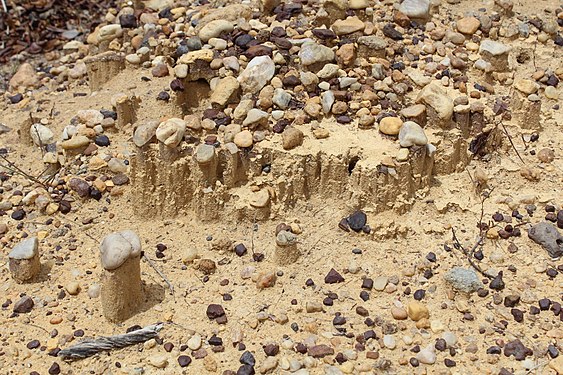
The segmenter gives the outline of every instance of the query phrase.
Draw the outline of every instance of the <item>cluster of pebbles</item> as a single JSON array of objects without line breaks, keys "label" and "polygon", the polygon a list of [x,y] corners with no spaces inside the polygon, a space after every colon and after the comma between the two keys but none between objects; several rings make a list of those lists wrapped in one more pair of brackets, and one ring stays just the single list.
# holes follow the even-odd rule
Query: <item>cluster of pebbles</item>
[{"label": "cluster of pebbles", "polygon": [[[43,315],[48,316],[40,338],[26,336],[13,346],[11,337],[0,334],[0,363],[4,369],[24,362],[31,374],[72,372],[75,365],[52,357],[86,333],[102,335],[74,314],[61,312],[70,297],[92,299],[82,307],[91,315],[95,303],[109,321],[132,324],[146,289],[140,285],[140,243],[148,242],[129,232],[116,233],[101,240],[102,279],[89,269],[83,282],[74,281],[82,272],[73,269],[73,279],[58,287],[56,296],[38,297],[33,282],[44,279],[45,257],[61,269],[82,249],[73,228],[96,229],[92,203],[102,216],[128,190],[131,154],[116,146],[126,136],[138,150],[157,142],[162,157],[173,162],[176,151],[186,145],[199,145],[194,157],[203,164],[218,147],[249,153],[271,139],[287,152],[301,147],[309,133],[318,143],[333,136],[327,123],[395,145],[388,165],[409,161],[409,155],[424,147],[429,155],[443,152],[444,139],[452,136],[466,138],[490,133],[499,97],[509,106],[503,118],[522,127],[524,142],[537,142],[538,134],[560,108],[563,9],[555,5],[532,14],[519,14],[512,0],[495,0],[485,8],[457,13],[455,0],[443,4],[426,0],[383,1],[341,0],[216,4],[203,1],[184,7],[167,0],[152,0],[110,10],[101,24],[87,37],[86,44],[74,40],[46,56],[50,68],[37,73],[30,64],[22,64],[11,80],[6,103],[25,109],[47,85],[61,91],[79,89],[87,80],[93,92],[101,92],[117,75],[130,74],[159,88],[133,96],[117,88],[105,108],[80,108],[62,128],[49,116],[32,117],[18,128],[22,147],[40,148],[47,178],[40,184],[6,170],[0,174],[0,239],[8,266],[1,274],[5,285],[18,282],[19,294],[2,301],[2,321],[34,324]],[[387,270],[376,277],[365,272],[376,259],[367,258],[369,251],[355,247],[349,251],[355,260],[319,270],[315,279],[302,268],[297,275],[290,269],[308,256],[300,241],[304,228],[298,221],[280,224],[269,237],[275,248],[272,256],[254,250],[254,241],[236,242],[229,238],[207,238],[214,255],[204,258],[197,249],[184,250],[180,269],[198,274],[204,289],[217,282],[221,301],[206,298],[194,326],[138,345],[138,357],[113,359],[101,371],[134,374],[191,369],[223,374],[286,373],[300,374],[470,372],[477,364],[481,370],[502,374],[535,372],[563,374],[563,317],[561,294],[563,209],[561,201],[537,206],[530,201],[523,209],[516,204],[506,213],[499,208],[487,224],[479,223],[487,241],[496,241],[512,255],[523,251],[514,243],[529,238],[527,245],[543,257],[555,259],[534,266],[535,275],[515,276],[519,270],[513,264],[504,269],[504,252],[484,253],[481,247],[461,258],[459,267],[441,267],[472,246],[446,241],[401,270]],[[362,242],[376,231],[366,212],[358,210],[331,225],[334,231]],[[244,299],[260,292],[271,297],[270,305],[243,317],[230,306],[240,295],[232,285],[244,285]],[[143,101],[171,110],[165,115],[136,121]],[[525,155],[548,167],[558,156],[550,147]],[[158,242],[153,256],[164,263],[175,261],[166,245]],[[524,179],[536,183],[543,171],[531,166],[519,170]],[[229,276],[220,274],[228,256],[244,263]],[[274,302],[290,283],[298,292],[286,305]],[[536,50],[552,57],[550,66],[535,66]],[[554,291],[540,297],[533,290],[541,282]],[[2,145],[1,154],[13,161],[14,145]],[[158,310],[170,324],[174,330],[174,312]],[[172,309],[180,315],[183,307],[175,299]],[[109,284],[115,293],[104,295],[103,286]],[[482,317],[473,304],[486,305]],[[474,267],[485,259],[488,270]],[[472,116],[471,130],[461,126]],[[126,263],[128,272],[115,272]],[[468,325],[456,333],[455,324]],[[0,136],[11,128],[0,126]],[[29,363],[39,355],[42,363]],[[259,330],[277,332],[263,336]],[[46,243],[58,245],[47,251]],[[201,103],[192,103],[201,94]]]}]

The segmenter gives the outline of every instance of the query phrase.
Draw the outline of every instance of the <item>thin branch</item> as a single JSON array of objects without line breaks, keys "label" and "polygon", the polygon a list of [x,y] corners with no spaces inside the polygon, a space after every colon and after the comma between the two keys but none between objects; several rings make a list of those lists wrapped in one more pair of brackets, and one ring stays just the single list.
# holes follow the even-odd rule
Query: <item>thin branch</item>
[{"label": "thin branch", "polygon": [[504,124],[501,121],[500,125],[501,125],[511,144],[518,157],[523,164],[527,164],[525,162],[516,148],[514,143]]},{"label": "thin branch", "polygon": [[48,186],[43,182],[33,176],[32,176],[21,169],[14,163],[7,159],[5,155],[0,154],[0,158],[5,161],[9,165],[7,166],[0,163],[0,166],[11,171],[12,173],[16,173],[21,175],[33,182],[37,183],[41,185],[46,189],[48,189]]},{"label": "thin branch", "polygon": [[481,244],[484,239],[480,236],[478,237],[476,242],[469,253],[460,242],[457,237],[454,229],[452,227],[452,233],[453,239],[462,251],[466,257],[471,266],[481,274],[486,277],[490,279],[494,279],[496,277],[489,274],[473,261],[472,255],[475,251]]},{"label": "thin branch", "polygon": [[174,288],[173,286],[166,276],[159,270],[151,259],[147,257],[145,253],[143,253],[143,257],[149,264],[159,275],[166,283],[170,289],[171,295],[174,295]]}]

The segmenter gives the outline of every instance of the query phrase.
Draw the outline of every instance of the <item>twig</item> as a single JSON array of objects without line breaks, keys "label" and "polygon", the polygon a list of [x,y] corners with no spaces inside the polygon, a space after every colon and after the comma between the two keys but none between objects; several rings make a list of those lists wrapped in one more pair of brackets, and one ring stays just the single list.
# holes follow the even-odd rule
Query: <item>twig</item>
[{"label": "twig", "polygon": [[5,0],[1,0],[4,12],[7,13],[8,13],[7,5],[6,4]]},{"label": "twig", "polygon": [[32,176],[21,169],[14,163],[7,159],[5,155],[0,154],[0,158],[4,160],[9,165],[7,166],[0,163],[0,166],[11,171],[12,173],[16,173],[21,175],[33,182],[37,183],[41,185],[46,189],[48,190],[48,186],[43,182],[33,176]]},{"label": "twig", "polygon": [[61,350],[57,355],[67,360],[83,359],[91,356],[103,351],[120,348],[147,341],[157,336],[158,332],[163,328],[163,323],[157,323],[129,333],[106,337],[100,337],[96,339],[87,339],[77,344],[66,349]]},{"label": "twig", "polygon": [[254,215],[252,228],[251,241],[251,251],[253,255],[254,253],[254,232],[258,229],[256,225],[256,212]]},{"label": "twig", "polygon": [[523,164],[527,164],[525,162],[516,148],[514,143],[504,124],[501,122],[500,124],[502,127],[510,142],[512,147]]},{"label": "twig", "polygon": [[490,279],[494,279],[495,277],[482,270],[479,265],[476,264],[472,259],[472,255],[477,248],[481,243],[483,239],[481,236],[478,237],[476,242],[469,253],[460,242],[457,237],[454,229],[452,227],[452,235],[453,239],[462,251],[463,253],[466,257],[471,266],[481,274],[486,277]]},{"label": "twig", "polygon": [[147,257],[145,253],[143,253],[143,257],[149,264],[159,275],[166,283],[170,289],[171,295],[174,295],[174,288],[173,286],[166,276],[159,270],[151,259]]}]

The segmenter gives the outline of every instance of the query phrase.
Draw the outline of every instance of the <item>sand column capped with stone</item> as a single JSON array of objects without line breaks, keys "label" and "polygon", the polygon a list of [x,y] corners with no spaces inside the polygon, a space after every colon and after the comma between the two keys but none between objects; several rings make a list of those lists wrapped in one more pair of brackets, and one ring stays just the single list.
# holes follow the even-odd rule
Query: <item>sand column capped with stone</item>
[{"label": "sand column capped with stone", "polygon": [[113,233],[106,236],[101,243],[100,247],[101,263],[103,268],[101,282],[101,297],[104,315],[109,321],[116,322],[121,322],[131,317],[137,311],[139,306],[142,301],[142,288],[140,274],[140,267],[141,245],[140,239],[137,234],[129,230]]},{"label": "sand column capped with stone", "polygon": [[9,254],[9,268],[14,280],[19,283],[23,283],[32,279],[39,274],[41,266],[40,263],[40,257],[38,249],[38,241],[37,237],[32,237],[25,240],[16,245]]}]

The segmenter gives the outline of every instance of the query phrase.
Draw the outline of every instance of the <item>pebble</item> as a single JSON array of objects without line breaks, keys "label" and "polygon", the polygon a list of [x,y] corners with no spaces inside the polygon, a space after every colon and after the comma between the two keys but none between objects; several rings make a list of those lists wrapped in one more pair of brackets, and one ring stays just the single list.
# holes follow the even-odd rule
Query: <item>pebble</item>
[{"label": "pebble", "polygon": [[285,150],[290,150],[301,145],[303,143],[304,135],[302,131],[294,127],[290,126],[285,129],[282,134],[282,145]]},{"label": "pebble", "polygon": [[468,269],[459,267],[455,267],[450,270],[444,275],[444,280],[452,286],[455,290],[460,291],[466,293],[473,293],[484,286],[476,273],[473,269]]},{"label": "pebble", "polygon": [[250,61],[244,71],[237,78],[244,92],[255,94],[268,84],[275,74],[275,64],[269,56],[257,56]]},{"label": "pebble", "polygon": [[384,134],[394,136],[398,135],[403,124],[403,122],[400,118],[396,117],[384,117],[379,123],[379,131],[383,133]]},{"label": "pebble", "polygon": [[161,142],[167,146],[171,148],[177,147],[183,139],[185,133],[186,127],[186,123],[184,120],[177,118],[172,118],[159,124],[156,130],[155,134],[157,139]]},{"label": "pebble", "polygon": [[77,295],[80,291],[81,288],[80,287],[79,283],[75,281],[72,281],[65,286],[65,290],[71,295]]},{"label": "pebble", "polygon": [[168,365],[168,361],[166,356],[164,355],[153,355],[149,357],[148,356],[147,360],[149,364],[157,368],[164,368]]},{"label": "pebble", "polygon": [[418,321],[422,319],[428,319],[429,317],[429,311],[427,307],[423,304],[421,302],[413,301],[407,304],[407,311],[409,318],[415,321]]},{"label": "pebble", "polygon": [[333,61],[335,57],[334,51],[328,47],[318,44],[314,42],[307,42],[302,45],[298,55],[301,63],[304,67],[309,67],[316,64],[323,63],[329,63]]},{"label": "pebble", "polygon": [[461,19],[460,19],[456,22],[457,30],[461,33],[471,35],[475,33],[479,28],[481,24],[479,20],[475,17],[465,17]]},{"label": "pebble", "polygon": [[129,257],[134,257],[139,256],[141,249],[141,242],[136,233],[130,230],[126,230],[124,231],[112,233],[106,236],[102,241],[100,246],[101,262],[103,267],[108,270],[112,270],[117,268],[123,264]]},{"label": "pebble", "polygon": [[33,308],[34,306],[34,302],[32,298],[28,296],[23,296],[15,303],[13,308],[13,312],[18,313],[26,313],[30,312]]},{"label": "pebble", "polygon": [[37,237],[31,237],[21,241],[17,245],[16,244],[8,255],[9,259],[31,259],[38,255],[39,247],[39,242]]},{"label": "pebble", "polygon": [[234,142],[238,147],[243,148],[247,148],[252,146],[253,142],[252,134],[249,130],[245,130],[236,134],[234,137]]}]

